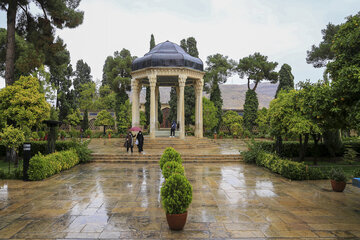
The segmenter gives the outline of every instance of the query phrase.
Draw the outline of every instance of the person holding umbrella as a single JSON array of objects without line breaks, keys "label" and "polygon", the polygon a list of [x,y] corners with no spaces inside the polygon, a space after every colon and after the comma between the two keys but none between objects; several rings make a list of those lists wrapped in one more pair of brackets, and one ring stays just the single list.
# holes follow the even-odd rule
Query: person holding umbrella
[{"label": "person holding umbrella", "polygon": [[134,139],[134,138],[130,131],[129,132],[126,137],[126,140],[124,145],[127,149],[127,152],[129,152],[129,148],[131,149],[131,153],[133,153]]},{"label": "person holding umbrella", "polygon": [[141,153],[143,150],[144,137],[141,131],[139,131],[139,133],[137,135],[137,142],[138,144],[137,143],[139,153]]}]

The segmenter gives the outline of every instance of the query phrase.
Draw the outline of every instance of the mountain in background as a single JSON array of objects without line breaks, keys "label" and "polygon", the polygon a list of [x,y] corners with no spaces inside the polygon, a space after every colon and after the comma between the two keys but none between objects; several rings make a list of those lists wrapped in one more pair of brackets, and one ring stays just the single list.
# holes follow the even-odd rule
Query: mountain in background
[{"label": "mountain in background", "polygon": [[[223,109],[226,110],[234,109],[235,110],[242,110],[244,105],[246,90],[247,92],[247,84],[221,84],[220,89],[222,94],[223,102]],[[274,99],[278,84],[273,84],[265,82],[259,84],[256,90],[259,102],[259,109],[264,107],[268,108],[271,100]],[[168,104],[170,97],[170,87],[160,87],[160,101],[164,104]],[[146,91],[144,87],[140,94],[140,103],[145,103],[145,97]],[[204,92],[204,96],[209,97],[209,95]],[[131,94],[128,95],[131,101]]]}]

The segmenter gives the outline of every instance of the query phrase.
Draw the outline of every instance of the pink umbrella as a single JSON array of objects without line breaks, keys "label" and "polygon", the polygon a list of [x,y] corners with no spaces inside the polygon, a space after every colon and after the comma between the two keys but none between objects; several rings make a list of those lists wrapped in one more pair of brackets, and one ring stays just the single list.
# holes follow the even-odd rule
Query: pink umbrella
[{"label": "pink umbrella", "polygon": [[128,130],[132,131],[141,131],[143,130],[139,127],[133,127]]}]

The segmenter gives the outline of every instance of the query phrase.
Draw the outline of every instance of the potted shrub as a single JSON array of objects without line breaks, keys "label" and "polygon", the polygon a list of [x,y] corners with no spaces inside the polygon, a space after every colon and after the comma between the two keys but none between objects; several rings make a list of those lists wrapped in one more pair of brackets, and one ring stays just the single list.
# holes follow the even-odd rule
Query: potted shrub
[{"label": "potted shrub", "polygon": [[90,138],[92,134],[92,131],[89,129],[87,129],[87,131],[86,129],[84,133],[87,138]]},{"label": "potted shrub", "polygon": [[113,131],[112,129],[107,129],[106,132],[108,136],[109,140],[111,137],[111,133],[112,135]]},{"label": "potted shrub", "polygon": [[32,132],[32,135],[31,136],[33,141],[37,141],[39,138],[39,136],[37,132]]},{"label": "potted shrub", "polygon": [[45,134],[45,132],[44,131],[40,131],[38,132],[39,140],[44,140]]},{"label": "potted shrub", "polygon": [[167,162],[163,165],[162,172],[162,173],[165,179],[167,179],[174,173],[175,173],[179,174],[184,175],[184,168],[180,163],[173,161],[169,161],[171,162]]},{"label": "potted shrub", "polygon": [[66,136],[66,134],[64,130],[61,130],[60,132],[60,136],[62,140],[64,140]]},{"label": "potted shrub", "polygon": [[182,161],[180,153],[175,150],[175,149],[171,147],[167,147],[169,148],[166,148],[160,159],[159,164],[160,165],[160,169],[162,169],[165,163],[170,161],[174,161],[179,163],[180,165],[182,162]]},{"label": "potted shrub", "polygon": [[224,132],[220,131],[222,132],[219,132],[219,138],[222,139],[223,139],[224,135]]},{"label": "potted shrub", "polygon": [[166,212],[166,216],[169,227],[172,230],[182,230],[186,222],[187,216],[187,210],[192,200],[192,187],[186,177],[180,174],[174,173],[169,177],[161,188],[161,192],[162,204]]},{"label": "potted shrub", "polygon": [[332,168],[329,173],[329,178],[330,178],[333,191],[338,192],[343,192],[346,186],[346,177],[342,169],[340,168],[334,169],[336,168]]}]

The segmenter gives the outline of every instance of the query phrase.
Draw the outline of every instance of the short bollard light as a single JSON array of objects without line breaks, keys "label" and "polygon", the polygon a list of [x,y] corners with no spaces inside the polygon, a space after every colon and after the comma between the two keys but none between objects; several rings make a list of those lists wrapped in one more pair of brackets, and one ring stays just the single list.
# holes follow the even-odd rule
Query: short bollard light
[{"label": "short bollard light", "polygon": [[31,144],[29,143],[24,143],[23,146],[23,179],[24,181],[28,181],[29,180],[28,173],[29,163],[31,156]]}]

